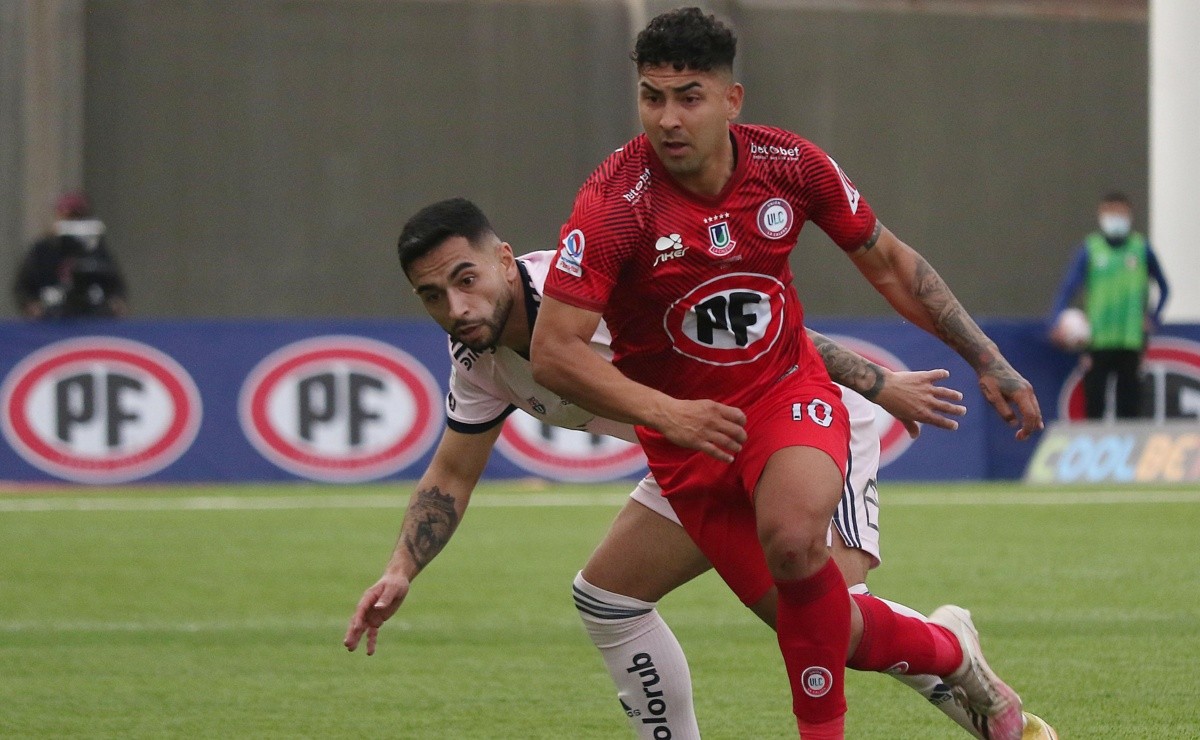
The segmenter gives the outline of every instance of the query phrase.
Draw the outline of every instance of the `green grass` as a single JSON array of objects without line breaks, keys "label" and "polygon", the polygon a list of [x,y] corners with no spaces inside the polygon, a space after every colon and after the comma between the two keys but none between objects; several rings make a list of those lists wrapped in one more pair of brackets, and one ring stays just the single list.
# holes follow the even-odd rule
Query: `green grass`
[{"label": "green grass", "polygon": [[[0,731],[4,737],[147,737],[621,738],[630,736],[601,662],[579,627],[568,585],[611,520],[625,485],[555,488],[581,496],[609,495],[590,506],[513,507],[529,484],[487,484],[448,549],[417,581],[407,603],[383,631],[377,655],[348,654],[340,644],[346,620],[361,591],[377,578],[393,542],[408,487],[232,487],[12,493],[0,497]],[[870,579],[875,593],[926,611],[948,600],[971,607],[993,665],[1022,693],[1028,707],[1051,721],[1065,738],[1200,738],[1195,705],[1200,646],[1200,496],[1179,489],[1145,502],[1081,504],[1074,493],[1042,506],[1020,486],[891,486],[883,490],[884,565]],[[708,739],[794,737],[787,684],[772,636],[710,574],[666,598],[660,608],[690,656],[700,722]],[[909,690],[888,677],[850,673],[848,738],[966,738]],[[379,507],[156,511],[154,504],[214,495],[267,504],[326,500],[332,494]],[[77,498],[138,500],[147,510],[14,511],[21,502],[72,504]]]}]

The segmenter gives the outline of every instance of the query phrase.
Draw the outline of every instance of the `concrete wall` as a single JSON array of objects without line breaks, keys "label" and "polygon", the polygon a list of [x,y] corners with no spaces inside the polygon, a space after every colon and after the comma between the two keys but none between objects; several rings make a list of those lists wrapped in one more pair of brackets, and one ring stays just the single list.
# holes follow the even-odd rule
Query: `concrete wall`
[{"label": "concrete wall", "polygon": [[[87,0],[84,177],[131,280],[133,310],[139,316],[386,316],[419,312],[395,263],[394,240],[406,216],[433,199],[464,194],[480,203],[519,252],[553,247],[576,188],[601,158],[636,132],[629,26],[667,3],[311,0],[155,0]],[[1144,18],[892,12],[897,3],[850,3],[853,13],[826,2],[722,2],[709,5],[732,20],[741,38],[739,73],[748,90],[744,120],[792,128],[829,150],[849,172],[886,224],[925,254],[975,314],[1029,316],[1044,313],[1073,244],[1092,226],[1095,200],[1107,188],[1127,189],[1143,212],[1147,185],[1147,30]],[[875,315],[889,312],[818,229],[804,235],[794,261],[802,294],[812,315]]]},{"label": "concrete wall", "polygon": [[58,193],[83,186],[83,136],[84,0],[3,0],[0,4],[0,276],[5,294],[0,303],[0,316],[10,315],[15,311],[8,294],[13,273],[29,241],[49,227],[53,220],[53,205]]}]

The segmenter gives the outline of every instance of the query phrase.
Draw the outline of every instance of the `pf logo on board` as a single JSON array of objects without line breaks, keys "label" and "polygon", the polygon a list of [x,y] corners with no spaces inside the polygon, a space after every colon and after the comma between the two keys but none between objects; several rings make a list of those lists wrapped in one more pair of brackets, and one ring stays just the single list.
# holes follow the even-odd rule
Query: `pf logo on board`
[{"label": "pf logo on board", "polygon": [[585,431],[554,427],[524,413],[514,413],[507,419],[496,444],[497,450],[504,456],[529,472],[549,479],[574,482],[597,482],[644,474],[646,467],[646,458],[639,445],[613,437],[598,435]]},{"label": "pf logo on board", "polygon": [[188,449],[195,438],[202,415],[200,395],[192,378],[180,365],[159,350],[139,342],[111,337],[89,337],[53,343],[31,354],[11,371],[0,389],[3,412],[3,432],[13,449],[33,466],[58,477],[82,483],[118,483],[143,478],[170,465]]},{"label": "pf logo on board", "polygon": [[326,482],[358,482],[379,479],[407,467],[426,453],[436,440],[440,425],[441,395],[438,384],[420,362],[403,351],[382,342],[354,336],[327,336],[295,342],[279,349],[260,362],[247,377],[239,396],[239,417],[244,433],[255,448],[275,465],[298,476]]},{"label": "pf logo on board", "polygon": [[[1200,343],[1180,337],[1155,336],[1150,339],[1142,360],[1140,374],[1140,412],[1142,417],[1162,421],[1200,419]],[[1086,407],[1082,383],[1086,368],[1082,361],[1068,377],[1059,391],[1058,414],[1059,419],[1086,420]],[[1105,408],[1111,413],[1114,404],[1108,403]]]}]

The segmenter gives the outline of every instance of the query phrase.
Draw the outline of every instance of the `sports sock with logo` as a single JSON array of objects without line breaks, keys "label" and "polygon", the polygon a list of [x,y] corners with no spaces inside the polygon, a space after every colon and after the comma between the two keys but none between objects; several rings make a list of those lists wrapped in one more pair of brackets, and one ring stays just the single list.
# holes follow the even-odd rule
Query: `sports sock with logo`
[{"label": "sports sock with logo", "polygon": [[850,633],[850,604],[841,572],[831,558],[817,573],[800,580],[775,582],[779,593],[777,616],[777,636],[792,690],[794,710],[803,739],[842,738],[846,705],[844,695],[844,668]]},{"label": "sports sock with logo", "polygon": [[[985,736],[981,730],[987,720],[962,706],[954,700],[950,689],[939,676],[928,674],[889,674],[919,694],[972,735],[982,740]],[[885,599],[878,599],[900,615],[926,620],[923,614],[907,606]],[[849,588],[850,594],[869,594],[866,584],[859,583]]]},{"label": "sports sock with logo", "polygon": [[691,678],[685,655],[677,640],[652,603],[604,590],[586,581],[580,571],[573,584],[574,600],[588,634],[600,652],[618,691],[618,698],[638,738],[645,740],[699,740],[700,736],[693,707]]}]

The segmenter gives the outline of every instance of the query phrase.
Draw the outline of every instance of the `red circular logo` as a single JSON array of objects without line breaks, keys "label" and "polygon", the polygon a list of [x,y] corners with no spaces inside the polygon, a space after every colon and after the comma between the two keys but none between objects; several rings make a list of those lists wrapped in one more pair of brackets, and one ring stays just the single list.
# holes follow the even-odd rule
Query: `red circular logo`
[{"label": "red circular logo", "polygon": [[828,669],[818,666],[807,667],[801,674],[801,681],[805,693],[812,698],[819,698],[827,694],[833,686],[833,678],[831,673]]},{"label": "red circular logo", "polygon": [[[1194,419],[1200,416],[1200,343],[1176,337],[1161,336],[1151,338],[1142,361],[1143,397],[1147,407],[1142,411],[1154,419]],[[1087,419],[1082,380],[1086,370],[1084,359],[1068,376],[1060,390],[1057,406],[1058,418],[1076,421]]]},{"label": "red circular logo", "polygon": [[134,341],[112,337],[90,337],[57,342],[33,353],[11,370],[0,391],[3,407],[3,432],[15,451],[36,468],[65,479],[85,483],[118,483],[142,478],[169,466],[189,448],[199,428],[202,413],[200,395],[190,375],[172,359],[153,347]]},{"label": "red circular logo", "polygon": [[646,458],[639,445],[613,437],[597,435],[584,431],[553,427],[527,414],[515,412],[507,419],[495,446],[507,458],[520,467],[542,477],[569,482],[594,482],[626,477],[644,473],[647,465]]},{"label": "red circular logo", "polygon": [[752,362],[770,350],[778,338],[783,325],[785,285],[773,277],[751,273],[731,273],[713,278],[697,286],[669,307],[664,318],[664,328],[677,351],[693,359],[709,364],[726,366]]},{"label": "red circular logo", "polygon": [[382,342],[354,336],[326,336],[296,342],[273,352],[254,368],[243,385],[239,400],[239,417],[246,437],[263,456],[286,471],[310,479],[332,482],[359,482],[380,478],[403,469],[422,456],[435,443],[440,424],[435,412],[440,402],[440,389],[430,373],[414,357]]},{"label": "red circular logo", "polygon": [[[880,439],[880,461],[879,465],[881,469],[901,456],[911,445],[913,441],[909,436],[904,424],[875,404],[878,409],[875,419],[875,427]],[[844,347],[857,353],[871,362],[893,371],[901,372],[910,370],[899,358],[876,345],[857,338],[829,333],[829,337]]]},{"label": "red circular logo", "polygon": [[781,239],[789,233],[794,221],[793,211],[787,200],[780,198],[773,198],[764,202],[759,209],[756,216],[756,223],[761,234],[772,240]]}]

